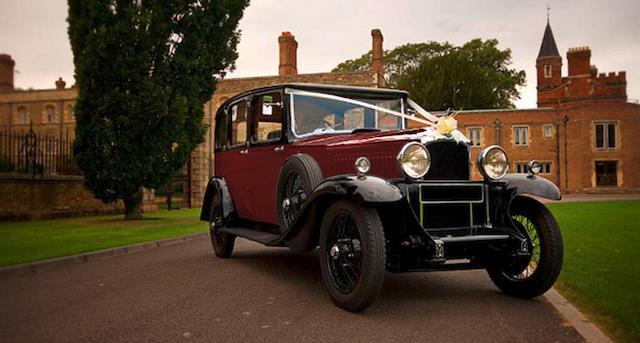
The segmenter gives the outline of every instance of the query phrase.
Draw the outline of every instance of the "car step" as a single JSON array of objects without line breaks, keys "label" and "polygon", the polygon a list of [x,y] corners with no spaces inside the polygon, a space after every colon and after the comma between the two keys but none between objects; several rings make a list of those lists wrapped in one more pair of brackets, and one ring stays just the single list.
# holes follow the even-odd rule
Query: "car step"
[{"label": "car step", "polygon": [[236,236],[241,237],[257,242],[264,244],[270,243],[278,239],[281,236],[274,234],[270,233],[261,231],[253,230],[245,228],[224,228],[223,231]]},{"label": "car step", "polygon": [[453,245],[454,244],[481,243],[486,242],[496,242],[510,239],[508,235],[469,235],[467,236],[460,236],[442,237],[434,238],[443,242],[445,245],[449,244]]}]

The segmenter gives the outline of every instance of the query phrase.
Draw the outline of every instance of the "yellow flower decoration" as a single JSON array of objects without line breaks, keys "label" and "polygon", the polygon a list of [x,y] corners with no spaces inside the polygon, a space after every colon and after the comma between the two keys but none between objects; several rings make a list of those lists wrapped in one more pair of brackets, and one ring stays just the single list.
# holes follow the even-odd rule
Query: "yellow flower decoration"
[{"label": "yellow flower decoration", "polygon": [[448,135],[449,134],[453,131],[457,129],[457,121],[451,116],[447,116],[443,117],[440,117],[437,123],[437,130],[440,134],[444,135]]}]

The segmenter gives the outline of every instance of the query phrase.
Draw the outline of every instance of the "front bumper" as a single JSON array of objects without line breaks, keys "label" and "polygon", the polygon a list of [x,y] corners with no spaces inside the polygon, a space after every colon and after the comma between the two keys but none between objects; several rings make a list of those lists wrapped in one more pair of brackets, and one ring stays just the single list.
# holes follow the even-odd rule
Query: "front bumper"
[{"label": "front bumper", "polygon": [[[496,260],[505,258],[506,256],[528,258],[527,239],[519,230],[515,229],[508,213],[508,207],[512,194],[498,182],[452,181],[404,181],[395,183],[404,195],[403,208],[404,216],[403,229],[390,234],[392,243],[390,270],[403,271],[443,269],[482,268]],[[465,260],[461,263],[451,263],[452,260]]]}]

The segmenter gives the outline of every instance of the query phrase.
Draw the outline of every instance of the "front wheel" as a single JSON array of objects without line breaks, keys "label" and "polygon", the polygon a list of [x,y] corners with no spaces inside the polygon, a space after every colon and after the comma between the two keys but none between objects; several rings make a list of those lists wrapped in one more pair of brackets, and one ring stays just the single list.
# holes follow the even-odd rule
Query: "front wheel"
[{"label": "front wheel", "polygon": [[511,210],[511,216],[516,228],[528,237],[528,249],[531,255],[524,263],[509,263],[512,261],[502,261],[487,268],[489,276],[497,287],[507,294],[522,298],[531,298],[541,295],[551,288],[559,276],[563,261],[563,242],[560,230],[557,222],[549,210],[541,203],[531,198],[525,197],[518,197],[512,201]]},{"label": "front wheel", "polygon": [[320,234],[320,261],[323,280],[331,297],[336,305],[346,310],[355,312],[364,310],[372,304],[378,295],[383,285],[385,266],[385,243],[383,227],[377,211],[373,209],[351,201],[342,200],[334,203],[326,211],[323,219]]}]

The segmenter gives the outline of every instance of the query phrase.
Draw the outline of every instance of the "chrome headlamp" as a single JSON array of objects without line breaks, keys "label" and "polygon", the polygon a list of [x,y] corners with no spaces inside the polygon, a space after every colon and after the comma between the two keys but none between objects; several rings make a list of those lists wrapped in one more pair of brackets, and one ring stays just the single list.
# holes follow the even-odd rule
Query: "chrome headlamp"
[{"label": "chrome headlamp", "polygon": [[397,157],[398,166],[401,171],[407,176],[414,179],[422,178],[428,171],[431,163],[430,155],[426,147],[417,142],[410,142],[403,146]]},{"label": "chrome headlamp", "polygon": [[502,178],[508,171],[509,165],[509,161],[506,152],[501,147],[494,145],[486,148],[479,154],[477,164],[479,172],[486,178],[493,179],[493,180]]}]

